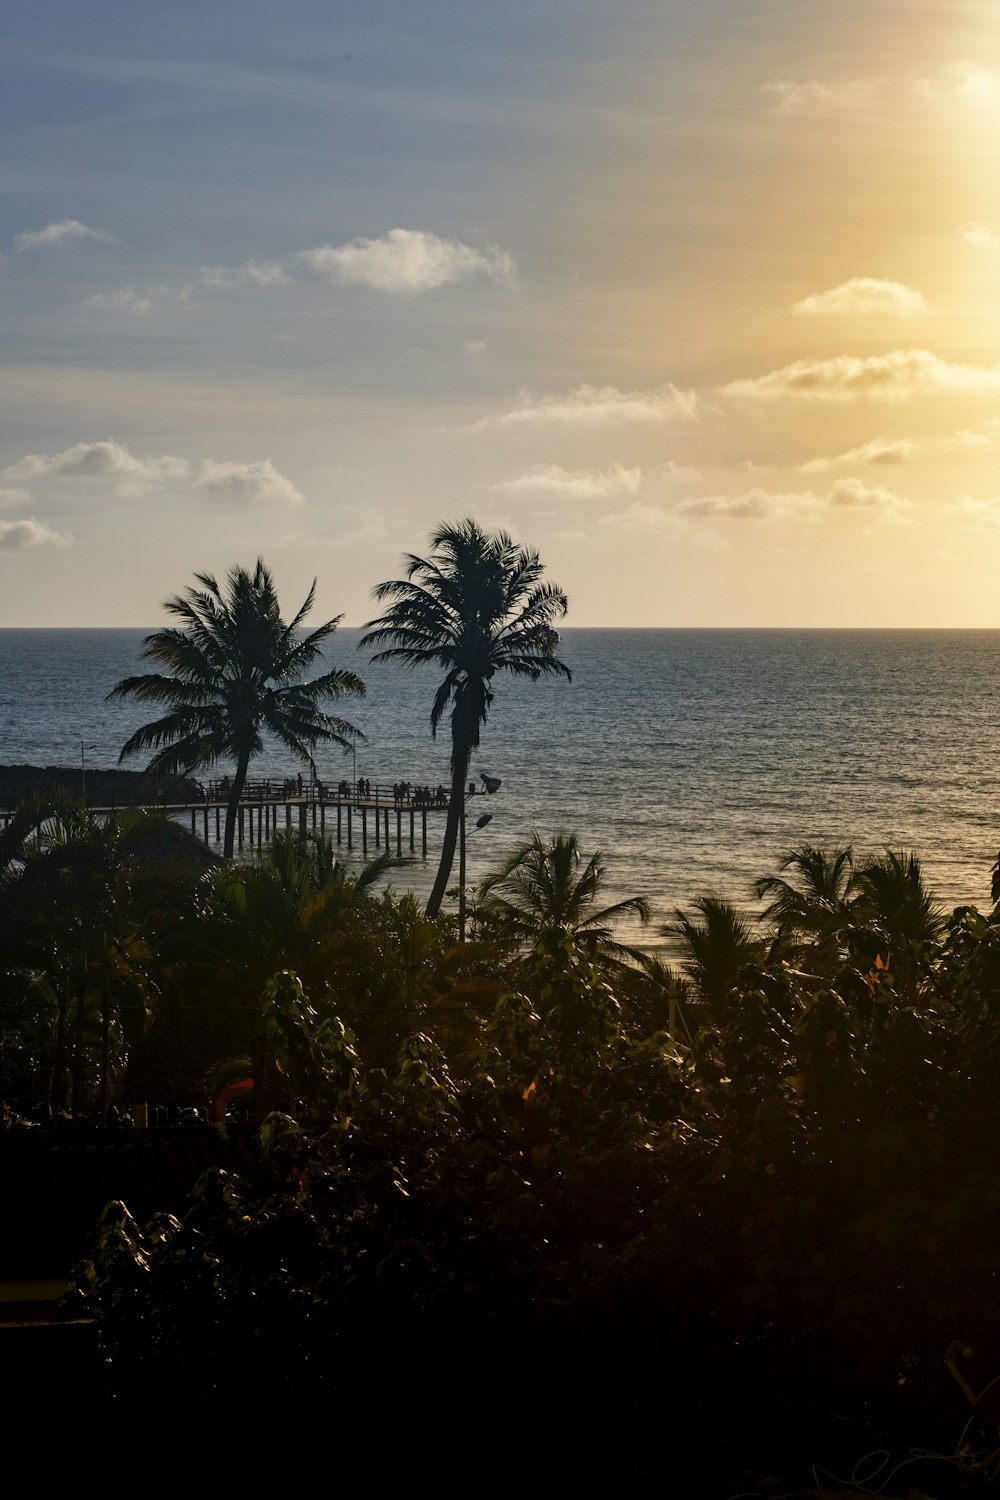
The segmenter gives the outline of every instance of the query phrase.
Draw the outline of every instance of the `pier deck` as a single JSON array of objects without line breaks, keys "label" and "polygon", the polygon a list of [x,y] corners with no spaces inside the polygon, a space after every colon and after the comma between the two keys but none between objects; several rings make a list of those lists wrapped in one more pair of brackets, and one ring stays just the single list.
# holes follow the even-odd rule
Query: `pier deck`
[{"label": "pier deck", "polygon": [[[332,838],[352,852],[356,846],[366,855],[370,847],[388,852],[394,847],[399,858],[406,850],[427,856],[429,819],[448,811],[448,797],[435,790],[365,783],[364,796],[343,782],[336,789],[321,782],[304,783],[300,793],[296,777],[289,780],[247,783],[237,809],[236,848],[262,848],[277,832],[295,829],[303,835],[311,830]],[[191,833],[209,845],[222,844],[228,799],[222,793],[223,781],[209,783],[204,800],[185,802],[156,802],[148,805],[172,818],[190,822]],[[89,811],[96,817],[106,816],[122,808],[90,806]],[[13,810],[0,810],[0,823],[5,828],[14,816]]]}]

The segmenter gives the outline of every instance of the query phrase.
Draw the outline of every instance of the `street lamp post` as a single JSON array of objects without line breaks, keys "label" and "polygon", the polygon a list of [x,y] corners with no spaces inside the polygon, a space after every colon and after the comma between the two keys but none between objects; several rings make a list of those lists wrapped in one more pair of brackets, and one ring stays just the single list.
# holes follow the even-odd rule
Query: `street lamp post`
[{"label": "street lamp post", "polygon": [[[470,798],[479,795],[494,795],[502,784],[500,779],[481,772],[482,790],[477,790],[474,783],[470,783],[468,792],[463,796],[459,828],[460,841],[459,870],[459,943],[465,943],[466,919],[466,807]],[[484,814],[476,820],[475,828],[482,829],[492,821],[492,814]]]}]

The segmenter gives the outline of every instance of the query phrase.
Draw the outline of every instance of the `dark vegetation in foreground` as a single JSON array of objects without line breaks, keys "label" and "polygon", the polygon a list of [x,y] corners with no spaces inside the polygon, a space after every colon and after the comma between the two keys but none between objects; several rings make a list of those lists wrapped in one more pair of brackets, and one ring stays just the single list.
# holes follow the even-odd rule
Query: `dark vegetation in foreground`
[{"label": "dark vegetation in foreground", "polygon": [[[325,1452],[329,1461],[378,1423],[380,1474],[502,1475],[679,1486],[685,1494],[796,1493],[816,1462],[841,1477],[876,1447],[904,1464],[896,1483],[931,1494],[993,1492],[975,1466],[997,1443],[975,1420],[942,1361],[955,1338],[976,1351],[961,1367],[975,1391],[1000,1371],[1000,1110],[1000,915],[966,906],[940,916],[911,857],[892,853],[856,866],[848,852],[800,848],[757,889],[767,913],[754,924],[714,897],[670,923],[678,969],[620,947],[600,898],[601,863],[580,858],[574,839],[535,840],[481,892],[473,942],[458,945],[452,918],[424,916],[411,897],[375,893],[375,871],[347,875],[323,845],[280,839],[259,866],[203,868],[187,861],[185,839],[150,844],[150,819],[124,814],[99,827],[66,808],[55,817],[26,813],[2,841],[2,1088],[9,1123],[41,1102],[101,1120],[146,1100],[205,1104],[227,1080],[254,1075],[260,1170],[208,1172],[182,1211],[136,1222],[123,1202],[108,1207],[70,1306],[97,1316],[101,1342],[101,1440],[110,1452],[167,1441],[200,1412],[227,1450],[240,1423],[252,1461],[280,1466]],[[953,1456],[961,1438],[969,1452],[955,1459],[909,1459],[912,1448]]]}]

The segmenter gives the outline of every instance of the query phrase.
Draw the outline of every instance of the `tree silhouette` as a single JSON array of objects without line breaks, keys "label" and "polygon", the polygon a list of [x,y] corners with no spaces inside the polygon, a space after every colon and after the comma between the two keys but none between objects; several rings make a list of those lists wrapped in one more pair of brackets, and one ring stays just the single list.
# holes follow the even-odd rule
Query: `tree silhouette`
[{"label": "tree silhouette", "polygon": [[222,586],[209,573],[195,575],[201,587],[167,600],[165,609],[181,622],[181,628],[161,630],[145,637],[143,656],[168,668],[166,674],[135,675],[118,682],[108,698],[131,697],[165,706],[166,714],[136,731],[122,749],[119,761],[154,748],[150,772],[186,773],[230,759],[236,767],[226,811],[224,855],[232,857],[237,813],[251,758],[262,751],[262,729],[267,731],[312,768],[314,748],[324,740],[346,747],[358,732],[347,721],[328,715],[318,706],[326,700],[365,693],[364,684],[356,674],[335,668],[310,681],[301,680],[342,618],[336,617],[304,636],[300,629],[314,602],[315,580],[296,616],[287,624],[282,618],[273,578],[261,559],[253,572],[233,567]]},{"label": "tree silhouette", "polygon": [[560,638],[552,623],[567,612],[567,597],[557,585],[542,581],[543,568],[536,551],[516,545],[505,532],[485,533],[474,520],[442,524],[433,536],[430,557],[407,556],[405,579],[383,582],[373,592],[378,602],[389,601],[385,613],[368,623],[360,645],[379,647],[372,660],[398,660],[411,667],[432,663],[446,672],[431,705],[432,734],[451,704],[451,790],[440,864],[426,910],[429,917],[437,914],[448,883],[464,806],[465,784],[472,752],[476,749],[493,700],[492,680],[498,671],[535,680],[547,674],[572,675],[556,654]]},{"label": "tree silhouette", "polygon": [[545,930],[559,926],[570,933],[581,950],[592,960],[639,960],[637,950],[614,940],[614,921],[627,913],[636,916],[644,927],[650,921],[650,905],[644,897],[631,897],[595,910],[607,875],[602,852],[596,851],[584,864],[576,834],[557,833],[546,841],[537,833],[515,850],[501,868],[481,882],[477,916],[485,932],[522,947],[535,945]]}]

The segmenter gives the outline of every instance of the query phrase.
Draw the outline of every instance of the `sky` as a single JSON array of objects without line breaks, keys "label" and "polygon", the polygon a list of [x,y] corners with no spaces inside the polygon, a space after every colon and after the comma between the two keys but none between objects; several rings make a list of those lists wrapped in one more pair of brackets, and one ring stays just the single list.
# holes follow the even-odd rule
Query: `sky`
[{"label": "sky", "polygon": [[1000,7],[984,0],[506,0],[502,6],[454,0],[180,0],[156,7],[105,0],[7,0],[0,63],[0,318],[0,625],[162,625],[161,603],[203,573],[266,560],[291,614],[317,577],[315,622],[339,614],[357,626],[377,612],[370,593],[445,521],[471,516],[536,548],[578,626],[1000,627]]}]

